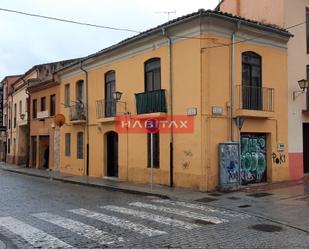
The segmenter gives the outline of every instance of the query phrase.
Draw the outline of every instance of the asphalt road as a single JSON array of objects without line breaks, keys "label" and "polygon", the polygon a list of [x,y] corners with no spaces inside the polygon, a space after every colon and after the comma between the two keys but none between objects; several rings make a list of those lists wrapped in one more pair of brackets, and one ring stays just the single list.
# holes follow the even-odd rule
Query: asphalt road
[{"label": "asphalt road", "polygon": [[39,178],[15,174],[0,170],[0,249],[7,248],[238,248],[309,248],[309,234],[291,227],[269,221],[255,216],[220,208],[216,208],[201,204],[167,200],[144,196],[123,193],[47,180]]}]

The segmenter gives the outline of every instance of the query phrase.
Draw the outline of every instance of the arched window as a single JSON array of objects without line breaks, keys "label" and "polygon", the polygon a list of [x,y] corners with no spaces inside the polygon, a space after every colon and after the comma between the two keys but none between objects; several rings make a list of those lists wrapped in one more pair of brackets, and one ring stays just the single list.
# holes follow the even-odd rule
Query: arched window
[{"label": "arched window", "polygon": [[110,71],[105,74],[105,117],[111,117],[116,115],[116,101],[113,96],[113,92],[117,91],[116,90],[116,88],[115,83],[116,85],[115,76],[115,71]]},{"label": "arched window", "polygon": [[161,89],[161,71],[160,58],[153,58],[147,61],[146,61],[144,66],[145,68],[145,91],[152,91]]},{"label": "arched window", "polygon": [[249,51],[251,52],[246,52],[242,53],[242,87],[243,109],[262,110],[262,63],[261,56],[256,53]]}]

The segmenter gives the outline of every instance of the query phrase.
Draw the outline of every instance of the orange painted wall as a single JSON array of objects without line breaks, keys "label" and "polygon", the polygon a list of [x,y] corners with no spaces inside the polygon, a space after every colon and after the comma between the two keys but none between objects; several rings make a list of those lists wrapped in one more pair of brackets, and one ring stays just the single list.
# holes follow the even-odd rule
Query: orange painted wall
[{"label": "orange painted wall", "polygon": [[[174,114],[185,114],[188,107],[197,107],[198,115],[194,117],[195,123],[193,134],[175,134],[174,163],[174,176],[175,186],[188,187],[203,190],[212,190],[218,187],[219,179],[218,144],[231,139],[229,110],[230,102],[230,88],[231,76],[230,61],[231,51],[229,47],[222,47],[215,49],[202,49],[217,44],[227,44],[231,41],[225,37],[214,35],[207,35],[204,40],[194,39],[179,40],[173,44],[172,53],[173,63]],[[152,49],[107,63],[99,60],[84,66],[89,72],[89,113],[90,175],[99,177],[106,176],[106,152],[104,136],[107,132],[115,129],[114,119],[96,119],[96,100],[104,99],[104,74],[110,70],[116,70],[116,90],[124,93],[121,100],[126,102],[128,111],[136,114],[134,94],[144,91],[144,62],[149,59],[155,57],[161,58],[161,78],[162,89],[167,89],[167,103],[169,103],[168,49],[166,45],[154,46]],[[285,49],[279,49],[274,46],[255,43],[243,43],[236,46],[235,72],[236,84],[241,84],[241,53],[247,51],[254,51],[262,56],[263,66],[263,86],[275,88],[275,112],[272,116],[267,118],[253,117],[246,119],[242,132],[266,133],[269,145],[268,156],[268,181],[286,180],[289,176],[287,145],[288,141],[287,132],[287,67],[287,54]],[[149,183],[150,179],[150,171],[147,167],[147,151],[146,134],[119,134],[119,176],[120,180]],[[61,113],[65,114],[67,122],[61,129],[61,171],[70,173],[84,175],[86,162],[76,159],[76,132],[81,131],[86,132],[85,126],[73,124],[68,121],[68,109],[61,105]],[[154,175],[154,183],[169,185],[169,135],[161,135],[160,140],[160,169],[156,169]],[[61,76],[61,101],[64,102],[64,84],[71,83],[71,99],[75,100],[75,85],[78,80],[85,79],[85,73],[77,69]],[[271,154],[277,151],[277,143],[285,143],[286,162],[280,165],[274,164],[271,159]],[[72,157],[64,157],[64,136],[65,132],[70,132],[72,136]],[[211,111],[213,106],[223,107],[223,115],[219,116],[213,115]],[[237,142],[237,133],[235,128],[235,137]]]},{"label": "orange painted wall", "polygon": [[[54,116],[50,116],[50,96],[56,94],[56,114],[59,113],[60,107],[60,85],[55,86],[50,87],[43,89],[39,89],[41,90],[31,92],[30,97],[31,95],[30,114],[30,137],[37,136],[37,137],[42,136],[49,136],[49,146],[50,150],[49,157],[49,165],[51,169],[56,170],[55,166],[54,157],[54,147],[55,145],[54,140],[55,130],[59,128],[54,126]],[[41,97],[46,97],[46,109],[49,113],[49,117],[43,120],[33,119],[32,113],[33,107],[33,100],[37,98],[37,109],[39,113],[41,110]],[[31,166],[39,166],[38,161],[39,157],[37,157],[37,165],[32,165],[32,157],[30,156],[30,160]],[[30,147],[30,155],[32,154],[32,144]],[[42,152],[37,152],[38,155],[44,152],[40,151]]]}]

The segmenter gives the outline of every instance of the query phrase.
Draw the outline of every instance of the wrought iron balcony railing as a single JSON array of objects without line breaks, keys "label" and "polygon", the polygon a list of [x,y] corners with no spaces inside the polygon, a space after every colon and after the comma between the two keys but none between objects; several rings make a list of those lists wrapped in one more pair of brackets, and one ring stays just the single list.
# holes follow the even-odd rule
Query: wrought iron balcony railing
[{"label": "wrought iron balcony railing", "polygon": [[253,110],[270,112],[274,112],[274,99],[275,93],[274,88],[260,87],[247,86],[243,85],[239,85],[238,84],[236,93],[237,95],[238,109]]},{"label": "wrought iron balcony railing", "polygon": [[127,113],[126,106],[126,102],[113,100],[107,100],[103,99],[101,100],[97,100],[96,103],[96,116],[99,120],[101,118],[114,117],[117,115],[121,114],[125,114]]},{"label": "wrought iron balcony railing", "polygon": [[85,108],[83,104],[77,103],[79,104],[74,105],[70,107],[70,121],[85,121],[86,119],[86,112]]},{"label": "wrought iron balcony railing", "polygon": [[142,114],[153,113],[162,112],[166,113],[167,111],[165,91],[164,89],[160,89],[160,90],[149,91],[135,94],[136,102],[137,114]]}]

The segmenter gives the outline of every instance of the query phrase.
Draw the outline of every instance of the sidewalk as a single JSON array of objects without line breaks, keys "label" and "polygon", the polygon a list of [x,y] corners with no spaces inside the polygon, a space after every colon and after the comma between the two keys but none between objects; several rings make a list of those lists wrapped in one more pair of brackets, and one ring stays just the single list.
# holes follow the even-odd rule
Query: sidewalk
[{"label": "sidewalk", "polygon": [[224,196],[228,198],[230,195],[235,196],[235,194],[240,195],[259,192],[271,192],[277,189],[292,188],[299,185],[308,184],[309,182],[309,176],[306,176],[303,180],[295,181],[290,181],[274,183],[267,183],[244,186],[238,191],[223,193],[221,192],[209,193],[188,189],[175,187],[171,188],[167,186],[159,185],[153,185],[152,191],[149,184],[140,184],[129,182],[102,178],[83,176],[78,176],[70,174],[62,173],[55,171],[47,171],[42,169],[28,168],[24,166],[19,166],[2,162],[0,162],[0,169],[16,173],[33,176],[70,183],[83,185],[87,186],[103,188],[111,190],[124,192],[128,193],[146,195],[177,200],[196,201],[196,200],[217,198],[220,196]]},{"label": "sidewalk", "polygon": [[0,162],[0,169],[11,172],[38,177],[70,183],[83,185],[87,186],[103,188],[111,190],[124,192],[128,193],[146,195],[153,196],[157,196],[162,198],[175,199],[173,200],[180,199],[190,201],[207,197],[210,197],[208,193],[181,188],[171,188],[167,186],[159,185],[153,185],[152,191],[149,184],[139,184],[123,181],[100,178],[84,176],[79,176],[53,171],[48,171],[40,169],[31,168],[27,168],[24,166],[19,166],[2,162]]}]

